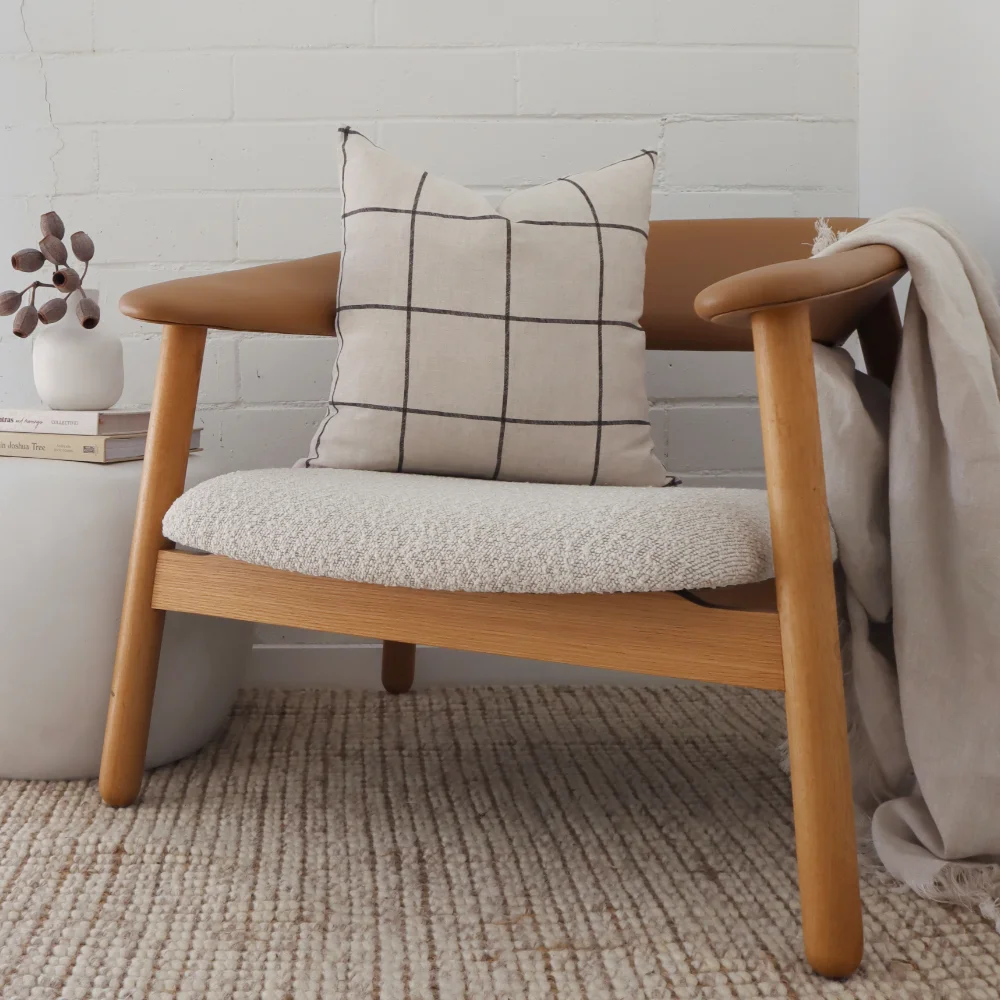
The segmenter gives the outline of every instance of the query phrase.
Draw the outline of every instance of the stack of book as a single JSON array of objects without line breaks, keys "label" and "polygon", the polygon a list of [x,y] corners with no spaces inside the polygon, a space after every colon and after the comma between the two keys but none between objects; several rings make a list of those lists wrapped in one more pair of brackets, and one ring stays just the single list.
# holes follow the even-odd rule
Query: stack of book
[{"label": "stack of book", "polygon": [[[63,460],[106,464],[138,460],[144,457],[150,411],[62,411],[43,409],[0,409],[0,456]],[[192,451],[201,450],[201,427],[193,430],[190,446]]]}]

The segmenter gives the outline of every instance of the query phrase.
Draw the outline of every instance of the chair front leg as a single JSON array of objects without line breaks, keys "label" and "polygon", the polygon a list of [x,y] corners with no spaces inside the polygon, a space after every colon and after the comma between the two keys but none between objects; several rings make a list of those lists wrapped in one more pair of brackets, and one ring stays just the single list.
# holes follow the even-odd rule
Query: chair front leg
[{"label": "chair front leg", "polygon": [[784,671],[791,779],[804,942],[807,959],[816,972],[831,978],[843,978],[853,973],[862,960],[863,938],[847,727],[830,539],[808,304],[799,304],[760,312],[752,316]]},{"label": "chair front leg", "polygon": [[151,607],[158,553],[171,545],[162,536],[162,518],[171,504],[183,492],[207,330],[203,327],[169,326],[164,328],[125,589],[100,772],[100,792],[107,805],[129,806],[137,797],[142,781],[165,613]]}]

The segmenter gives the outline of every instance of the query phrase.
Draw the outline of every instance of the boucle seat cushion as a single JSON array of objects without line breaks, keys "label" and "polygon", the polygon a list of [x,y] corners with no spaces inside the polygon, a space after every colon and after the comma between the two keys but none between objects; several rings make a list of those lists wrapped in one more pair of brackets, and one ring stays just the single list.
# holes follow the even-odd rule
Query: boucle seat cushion
[{"label": "boucle seat cushion", "polygon": [[315,576],[419,589],[525,593],[558,593],[666,591],[745,584],[771,578],[773,569],[766,495],[762,489],[606,487],[508,482],[335,469],[267,469],[232,473],[199,484],[178,499],[164,517],[164,534],[175,543],[242,561]]}]

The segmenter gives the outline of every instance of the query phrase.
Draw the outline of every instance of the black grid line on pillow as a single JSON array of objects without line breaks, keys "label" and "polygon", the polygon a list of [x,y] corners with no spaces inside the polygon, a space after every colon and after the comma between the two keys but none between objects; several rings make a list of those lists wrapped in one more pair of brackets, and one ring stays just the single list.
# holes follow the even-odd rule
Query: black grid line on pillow
[{"label": "black grid line on pillow", "polygon": [[[405,305],[373,301],[342,304],[338,295],[337,327],[342,353],[345,345],[339,318],[346,312],[369,310],[405,313],[404,375],[401,405],[338,398],[336,380],[328,403],[331,409],[324,426],[340,407],[400,413],[400,429],[396,472],[404,472],[408,415],[418,415],[498,424],[496,460],[491,479],[499,479],[502,468],[506,426],[595,427],[594,457],[590,485],[597,483],[600,467],[603,428],[622,425],[649,426],[648,419],[604,419],[604,333],[606,326],[643,330],[636,322],[604,317],[605,258],[602,230],[631,232],[648,242],[647,232],[638,226],[602,220],[587,190],[577,179],[565,177],[558,180],[571,185],[582,195],[593,221],[550,219],[512,219],[500,213],[466,214],[436,211],[419,207],[428,172],[420,174],[410,209],[383,205],[366,205],[347,210],[347,194],[342,220],[365,214],[405,215],[409,217],[409,240]],[[439,315],[502,322],[504,341],[503,387],[499,414],[410,406],[410,366],[414,314]],[[510,416],[509,411],[511,323],[546,324],[594,327],[597,364],[597,379],[594,419],[550,419]],[[503,312],[476,311],[414,304],[414,266],[419,251],[418,218],[471,222],[502,221],[506,229],[506,269],[505,306]],[[511,310],[513,225],[586,229],[594,232],[598,271],[596,314],[591,318],[564,316],[520,315]],[[370,140],[353,130],[344,128],[343,154],[346,168],[348,136],[355,135]],[[655,166],[655,153],[646,149],[622,162],[647,156]],[[316,437],[316,458],[322,429]]]},{"label": "black grid line on pillow", "polygon": [[583,186],[576,181],[569,178],[560,179],[577,189],[585,200],[594,220],[599,264],[596,328],[598,376],[597,403],[597,414],[595,438],[595,457],[591,485],[596,483],[599,470],[603,424],[604,382],[603,357],[603,317],[605,270],[605,262],[600,220],[593,202]]},{"label": "black grid line on pillow", "polygon": [[[373,310],[396,311],[471,318],[504,320],[508,318],[507,313],[493,313],[430,307],[410,306],[380,303],[358,303],[338,307],[338,312],[345,312],[357,310]],[[559,317],[532,316],[512,314],[508,317],[511,322],[565,325],[598,326],[597,319],[586,319]],[[636,330],[643,329],[639,324],[625,321],[617,321],[604,319],[600,325],[605,326],[613,326]]]},{"label": "black grid line on pillow", "polygon": [[409,247],[405,331],[404,377],[398,464],[396,472],[403,472],[407,411],[407,404],[409,393],[411,333],[413,305],[414,253],[415,245],[417,209],[423,188],[429,173],[424,171],[418,183],[410,216]]},{"label": "black grid line on pillow", "polygon": [[496,463],[492,479],[498,479],[501,469],[509,391],[510,363],[511,302],[512,227],[510,219],[505,219],[506,229],[506,241],[505,260],[506,274],[505,297],[504,330],[504,377]]},{"label": "black grid line on pillow", "polygon": [[[611,426],[649,426],[649,420],[634,419],[588,420],[519,418],[502,415],[479,414],[412,407],[407,407],[407,412],[412,414],[480,421],[531,426],[604,427]],[[403,407],[393,405],[337,400],[333,405],[399,413],[403,413]]]},{"label": "black grid line on pillow", "polygon": [[[421,210],[413,210],[381,206],[367,206],[343,213],[341,218],[346,219],[357,215],[372,213],[413,215],[435,218],[470,221],[495,220],[507,220],[507,217],[497,213],[469,215]],[[523,225],[550,226],[576,228],[598,228],[630,231],[648,240],[648,234],[638,227],[619,223],[532,219],[518,219],[516,224]]]}]

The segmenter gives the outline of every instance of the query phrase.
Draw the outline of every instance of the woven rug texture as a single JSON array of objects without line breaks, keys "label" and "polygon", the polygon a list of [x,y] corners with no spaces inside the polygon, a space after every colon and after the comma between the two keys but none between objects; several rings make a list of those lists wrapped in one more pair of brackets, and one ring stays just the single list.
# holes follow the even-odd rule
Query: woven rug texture
[{"label": "woven rug texture", "polygon": [[863,968],[848,982],[828,982],[812,974],[802,958],[789,789],[776,751],[784,733],[781,697],[759,692],[680,686],[671,688],[481,688],[433,690],[399,697],[357,692],[249,692],[241,696],[226,732],[197,755],[149,774],[138,806],[116,811],[101,805],[95,782],[0,782],[0,999],[5,1000],[162,1000],[310,1000],[323,997],[356,1000],[486,1000],[828,997],[993,999],[1000,997],[1000,934],[975,912],[928,902],[868,875],[863,886],[866,950]]}]

